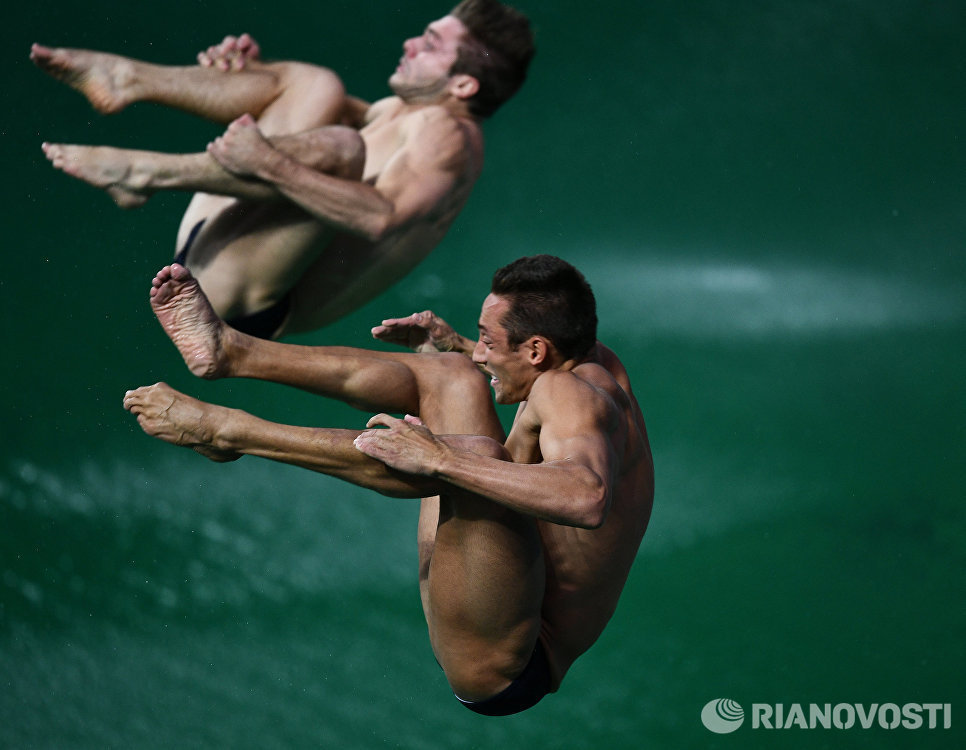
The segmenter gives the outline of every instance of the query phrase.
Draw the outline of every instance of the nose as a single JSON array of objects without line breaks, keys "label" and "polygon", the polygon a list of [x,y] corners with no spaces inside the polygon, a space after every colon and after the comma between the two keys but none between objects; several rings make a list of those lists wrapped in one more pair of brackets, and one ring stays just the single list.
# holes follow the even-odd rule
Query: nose
[{"label": "nose", "polygon": [[472,355],[472,361],[478,365],[486,365],[486,359],[485,355],[486,349],[484,344],[482,341],[478,341],[475,346]]},{"label": "nose", "polygon": [[409,38],[404,41],[403,46],[404,54],[408,57],[413,56],[415,50],[416,40],[415,38]]}]

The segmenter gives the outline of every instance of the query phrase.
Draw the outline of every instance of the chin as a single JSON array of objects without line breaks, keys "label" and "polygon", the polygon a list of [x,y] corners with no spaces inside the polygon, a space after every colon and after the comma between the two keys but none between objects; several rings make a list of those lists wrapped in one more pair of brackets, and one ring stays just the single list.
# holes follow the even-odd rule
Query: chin
[{"label": "chin", "polygon": [[521,402],[522,399],[516,397],[512,394],[508,394],[505,390],[494,390],[494,399],[498,404],[507,405],[517,404]]}]

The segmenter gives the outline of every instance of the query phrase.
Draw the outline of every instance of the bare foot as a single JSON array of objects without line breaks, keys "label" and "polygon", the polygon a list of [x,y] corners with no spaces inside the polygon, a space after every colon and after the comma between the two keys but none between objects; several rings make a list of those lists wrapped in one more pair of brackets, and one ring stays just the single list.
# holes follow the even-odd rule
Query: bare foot
[{"label": "bare foot", "polygon": [[145,175],[138,175],[135,169],[135,152],[119,148],[42,143],[42,150],[54,167],[95,187],[105,190],[120,208],[134,208],[143,205],[153,192],[147,187],[148,179]]},{"label": "bare foot", "polygon": [[152,281],[150,304],[162,327],[178,349],[192,374],[207,379],[214,379],[228,375],[228,359],[224,352],[223,344],[225,337],[234,335],[233,330],[218,317],[195,279],[185,267],[178,264],[172,264],[161,269]]},{"label": "bare foot", "polygon": [[65,83],[84,95],[95,109],[104,114],[116,113],[136,99],[135,86],[136,80],[134,63],[130,60],[113,54],[66,48],[49,48],[33,43],[29,58],[40,68],[55,78]]},{"label": "bare foot", "polygon": [[146,434],[176,445],[190,448],[213,461],[224,462],[235,460],[242,456],[238,453],[213,447],[214,433],[210,426],[213,412],[224,408],[202,402],[181,393],[161,382],[153,385],[126,392],[123,402],[124,408],[136,416],[139,424]]}]

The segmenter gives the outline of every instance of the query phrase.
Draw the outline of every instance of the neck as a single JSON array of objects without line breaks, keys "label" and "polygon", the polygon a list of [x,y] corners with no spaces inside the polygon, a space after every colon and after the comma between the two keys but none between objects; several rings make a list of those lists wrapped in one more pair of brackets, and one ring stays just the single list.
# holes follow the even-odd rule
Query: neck
[{"label": "neck", "polygon": [[591,357],[564,359],[554,350],[553,354],[548,358],[543,361],[539,367],[540,373],[555,370],[570,371],[583,364],[589,361],[593,361]]},{"label": "neck", "polygon": [[581,365],[590,363],[597,364],[603,364],[601,346],[599,342],[592,347],[585,356],[566,360],[555,368],[568,371],[572,370]]},{"label": "neck", "polygon": [[590,361],[587,357],[580,359],[568,359],[555,368],[553,368],[565,371],[571,371],[580,365]]},{"label": "neck", "polygon": [[441,107],[449,112],[452,116],[478,123],[480,119],[471,114],[465,102],[448,94],[412,91],[405,92],[396,90],[395,95],[402,101],[404,107],[414,111],[425,107],[434,106]]}]

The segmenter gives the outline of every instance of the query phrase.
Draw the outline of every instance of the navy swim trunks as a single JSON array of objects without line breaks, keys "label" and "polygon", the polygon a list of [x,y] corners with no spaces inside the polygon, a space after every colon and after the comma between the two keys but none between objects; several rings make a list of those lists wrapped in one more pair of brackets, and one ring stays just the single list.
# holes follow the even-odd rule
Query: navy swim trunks
[{"label": "navy swim trunks", "polygon": [[534,706],[550,691],[551,679],[549,662],[542,644],[538,641],[531,658],[523,673],[505,689],[495,696],[485,700],[474,702],[464,700],[456,696],[459,701],[470,710],[486,716],[505,716],[521,712]]},{"label": "navy swim trunks", "polygon": [[[225,321],[230,326],[244,333],[263,339],[271,339],[284,322],[289,313],[291,302],[290,295],[286,294],[283,298],[269,307],[257,312],[234,317]],[[186,267],[189,250],[205,222],[201,220],[192,228],[184,245],[175,257],[174,262]]]}]

